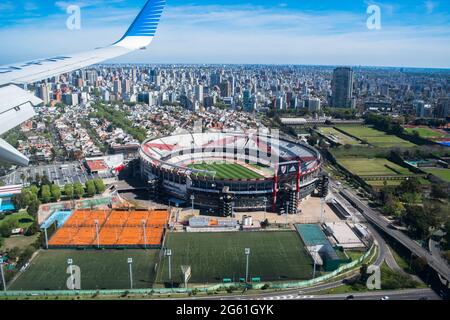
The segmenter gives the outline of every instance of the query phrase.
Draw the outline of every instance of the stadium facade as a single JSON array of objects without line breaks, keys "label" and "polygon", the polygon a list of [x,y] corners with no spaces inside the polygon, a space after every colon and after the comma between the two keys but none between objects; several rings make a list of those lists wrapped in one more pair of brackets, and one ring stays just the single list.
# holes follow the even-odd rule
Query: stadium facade
[{"label": "stadium facade", "polygon": [[211,132],[207,133],[195,133],[175,135],[168,137],[145,141],[140,148],[140,164],[142,178],[148,181],[149,193],[156,199],[177,199],[189,205],[194,202],[196,208],[206,210],[219,215],[230,216],[233,211],[264,211],[296,213],[301,200],[311,194],[316,188],[321,168],[321,157],[319,152],[308,145],[284,139],[279,139],[278,136],[258,133]]}]

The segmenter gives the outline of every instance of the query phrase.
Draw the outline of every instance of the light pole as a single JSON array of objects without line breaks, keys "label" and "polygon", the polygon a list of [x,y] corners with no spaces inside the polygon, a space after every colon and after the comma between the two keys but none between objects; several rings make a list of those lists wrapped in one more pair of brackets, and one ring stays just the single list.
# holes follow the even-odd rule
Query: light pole
[{"label": "light pole", "polygon": [[48,251],[48,237],[47,228],[44,228],[45,238],[46,244],[46,248]]},{"label": "light pole", "polygon": [[194,212],[195,196],[193,193],[190,198],[192,203],[192,212]]},{"label": "light pole", "polygon": [[147,241],[146,226],[146,221],[144,218],[142,221],[143,230],[144,240],[144,248],[147,249]]},{"label": "light pole", "polygon": [[231,214],[232,212],[232,216],[234,219],[235,215],[234,210],[235,202],[233,202],[235,201],[231,202],[232,208],[231,207],[232,211]]},{"label": "light pole", "polygon": [[97,242],[97,247],[99,250],[100,246],[99,231],[99,220],[96,220],[94,221],[95,225],[96,232]]},{"label": "light pole", "polygon": [[72,266],[73,264],[73,259],[69,258],[67,261],[69,268],[70,275],[71,287],[70,289],[73,290],[75,290],[75,287],[73,275],[73,270]]},{"label": "light pole", "polygon": [[133,260],[132,258],[128,258],[129,271],[130,283],[130,288],[133,289],[133,279],[132,266]]},{"label": "light pole", "polygon": [[314,252],[314,256],[313,261],[314,259],[313,263],[314,261],[313,275],[313,279],[315,279],[316,271],[316,263],[317,255],[318,251],[316,247],[313,252]]},{"label": "light pole", "polygon": [[249,260],[250,252],[251,252],[250,248],[245,248],[246,262],[246,283],[248,283],[249,271]]},{"label": "light pole", "polygon": [[6,288],[6,284],[4,275],[3,266],[3,258],[0,258],[0,269],[2,281],[3,287],[3,291],[7,292],[5,291],[7,290]]},{"label": "light pole", "polygon": [[168,258],[168,265],[169,279],[171,283],[173,283],[172,280],[172,270],[171,261],[172,253],[171,249],[167,249],[165,253],[165,254]]},{"label": "light pole", "polygon": [[286,228],[288,225],[288,220],[289,210],[289,206],[290,204],[288,200],[286,203],[286,213],[285,211],[286,217]]},{"label": "light pole", "polygon": [[264,204],[264,221],[266,220],[267,210],[267,204],[268,200],[266,196],[263,200]]}]

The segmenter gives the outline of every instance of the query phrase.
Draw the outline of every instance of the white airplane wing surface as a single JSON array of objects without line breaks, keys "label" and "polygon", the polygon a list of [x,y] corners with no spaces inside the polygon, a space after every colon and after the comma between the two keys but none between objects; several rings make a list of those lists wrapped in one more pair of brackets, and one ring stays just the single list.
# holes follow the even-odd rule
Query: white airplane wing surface
[{"label": "white airplane wing surface", "polygon": [[[27,91],[19,87],[27,84],[36,82],[86,67],[133,52],[146,47],[151,43],[156,32],[158,24],[165,6],[165,0],[148,0],[146,4],[123,37],[118,41],[110,46],[72,55],[62,55],[20,63],[0,66],[0,135],[36,115],[33,107],[43,102]],[[0,161],[7,161],[22,165],[28,165],[28,159],[4,141],[0,139]]]}]

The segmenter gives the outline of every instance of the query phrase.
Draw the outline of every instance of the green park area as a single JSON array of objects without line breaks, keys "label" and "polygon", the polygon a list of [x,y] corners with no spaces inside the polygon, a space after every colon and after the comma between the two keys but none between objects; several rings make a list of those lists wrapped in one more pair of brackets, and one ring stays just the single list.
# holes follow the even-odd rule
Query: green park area
[{"label": "green park area", "polygon": [[422,168],[422,170],[437,177],[442,180],[450,183],[450,169],[442,168]]},{"label": "green park area", "polygon": [[367,126],[352,126],[341,126],[335,127],[339,130],[347,134],[373,146],[379,148],[411,148],[416,145],[408,141],[402,139],[394,135],[388,134],[382,131],[377,130]]},{"label": "green park area", "polygon": [[426,127],[407,127],[409,128],[405,128],[405,132],[412,135],[416,134],[423,138],[427,139],[440,138],[444,138],[450,136],[444,132],[440,130],[437,130]]},{"label": "green park area", "polygon": [[414,173],[405,168],[398,165],[386,159],[380,158],[362,158],[350,157],[348,158],[339,158],[338,161],[346,170],[366,181],[366,183],[374,187],[382,187],[385,183],[388,185],[398,185],[407,177],[413,177]]}]

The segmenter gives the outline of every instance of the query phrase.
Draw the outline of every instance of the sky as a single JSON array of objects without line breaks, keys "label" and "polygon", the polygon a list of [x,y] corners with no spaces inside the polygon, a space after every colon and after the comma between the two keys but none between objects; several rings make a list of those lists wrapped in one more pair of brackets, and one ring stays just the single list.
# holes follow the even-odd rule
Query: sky
[{"label": "sky", "polygon": [[[450,0],[291,0],[201,0],[167,0],[167,5],[154,41],[148,49],[122,57],[111,62],[136,63],[296,64],[307,65],[345,65],[450,68]],[[121,37],[147,0],[1,0],[0,5],[0,65],[63,54],[76,53],[111,44]],[[81,9],[81,30],[69,30],[65,25],[70,15],[66,11],[69,5],[78,5]],[[376,30],[367,28],[368,15],[367,10],[370,5],[376,5],[380,8],[381,28]]]}]

